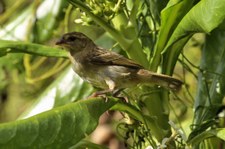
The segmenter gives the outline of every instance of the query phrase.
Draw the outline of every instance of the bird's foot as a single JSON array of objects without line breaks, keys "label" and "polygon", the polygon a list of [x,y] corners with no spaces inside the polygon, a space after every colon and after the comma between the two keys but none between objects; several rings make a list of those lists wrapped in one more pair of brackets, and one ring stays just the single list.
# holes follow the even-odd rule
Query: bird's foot
[{"label": "bird's foot", "polygon": [[105,99],[106,103],[108,100],[108,99],[107,95],[112,96],[118,98],[123,98],[125,97],[121,97],[120,94],[122,90],[123,89],[109,90],[111,89],[107,90],[104,90],[95,92],[87,98],[90,99],[88,98],[101,97],[104,99]]},{"label": "bird's foot", "polygon": [[122,102],[128,103],[129,102],[128,97],[124,96],[117,96],[116,98],[120,99]]},{"label": "bird's foot", "polygon": [[113,92],[108,90],[102,90],[104,91],[99,91],[95,92],[87,98],[89,99],[90,98],[99,97],[103,98],[105,101],[106,103],[108,100],[107,93]]}]

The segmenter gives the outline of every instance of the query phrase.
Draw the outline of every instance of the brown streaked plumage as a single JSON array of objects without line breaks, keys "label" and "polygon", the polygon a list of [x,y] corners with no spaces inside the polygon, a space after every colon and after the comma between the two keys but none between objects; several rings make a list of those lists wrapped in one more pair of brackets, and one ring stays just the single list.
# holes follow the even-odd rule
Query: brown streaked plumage
[{"label": "brown streaked plumage", "polygon": [[120,89],[127,88],[135,86],[139,84],[152,84],[162,86],[174,90],[179,90],[183,82],[170,76],[155,73],[145,69],[139,64],[130,59],[126,58],[123,56],[111,51],[101,48],[94,44],[94,42],[82,33],[75,32],[71,32],[63,35],[62,37],[56,44],[61,46],[65,48],[69,51],[69,57],[73,65],[74,70],[80,77],[89,82],[95,86],[107,90],[112,91],[116,89]]}]

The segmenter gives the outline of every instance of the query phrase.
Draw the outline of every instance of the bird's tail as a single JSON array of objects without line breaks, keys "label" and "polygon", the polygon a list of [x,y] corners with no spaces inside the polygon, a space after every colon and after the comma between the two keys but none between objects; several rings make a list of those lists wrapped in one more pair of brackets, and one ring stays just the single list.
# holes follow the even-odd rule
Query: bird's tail
[{"label": "bird's tail", "polygon": [[170,76],[156,73],[148,71],[148,70],[141,69],[138,73],[141,77],[145,84],[146,83],[153,84],[157,85],[177,91],[180,90],[181,86],[182,86],[183,82],[177,79]]}]

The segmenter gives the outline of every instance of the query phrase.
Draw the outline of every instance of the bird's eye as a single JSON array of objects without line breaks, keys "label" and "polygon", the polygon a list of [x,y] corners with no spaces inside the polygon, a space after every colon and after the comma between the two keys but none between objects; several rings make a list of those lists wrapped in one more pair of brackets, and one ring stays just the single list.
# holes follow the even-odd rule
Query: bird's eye
[{"label": "bird's eye", "polygon": [[66,39],[69,41],[75,41],[76,39],[76,37],[72,36],[70,36]]}]

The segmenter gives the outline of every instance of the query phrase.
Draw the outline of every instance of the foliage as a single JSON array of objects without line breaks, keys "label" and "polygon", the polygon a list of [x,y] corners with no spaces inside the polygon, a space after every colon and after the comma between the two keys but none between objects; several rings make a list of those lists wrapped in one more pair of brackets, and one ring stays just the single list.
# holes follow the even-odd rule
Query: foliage
[{"label": "foliage", "polygon": [[[30,147],[34,148],[51,147],[59,148],[64,147],[69,147],[77,143],[84,137],[95,129],[97,125],[99,116],[107,109],[114,105],[116,102],[112,99],[106,103],[100,98],[99,99],[87,100],[83,102],[78,102],[59,107],[30,118],[9,123],[2,124],[0,129],[1,139],[0,143],[2,148],[21,148]],[[95,110],[96,107],[99,110]]]},{"label": "foliage", "polygon": [[[92,148],[104,148],[106,147],[84,140],[96,128],[100,115],[108,110],[120,111],[124,113],[124,121],[120,121],[117,127],[117,134],[128,147],[133,148],[183,148],[187,147],[202,148],[224,146],[224,121],[218,116],[223,109],[223,101],[225,90],[225,44],[225,33],[224,29],[225,11],[225,0],[172,0],[160,2],[153,0],[66,0],[47,0],[43,1],[37,0],[30,1],[26,0],[17,0],[10,9],[9,7],[14,1],[1,1],[0,6],[0,77],[1,121],[5,122],[14,120],[20,115],[19,119],[33,116],[26,119],[0,124],[0,147],[17,148],[27,147],[32,148],[58,148],[65,147],[77,148],[86,146]],[[182,74],[177,76],[184,81],[183,89],[179,92],[174,92],[155,86],[139,86],[133,89],[127,89],[122,93],[127,102],[108,96],[106,102],[100,98],[81,100],[87,98],[93,91],[92,87],[70,71],[66,52],[52,45],[61,34],[72,31],[83,32],[101,46],[110,48],[138,62],[148,69],[169,75]],[[186,57],[193,56],[189,49],[185,50],[186,45],[193,42],[195,33],[201,33],[205,35],[203,46],[198,46],[202,53],[200,57],[200,65]],[[188,80],[189,76],[196,77],[196,85]],[[52,100],[44,110],[38,109]],[[51,110],[37,115],[36,114],[46,110]],[[17,114],[22,105],[24,109]],[[190,84],[193,89],[187,86]],[[194,107],[194,112],[190,111]]]}]

